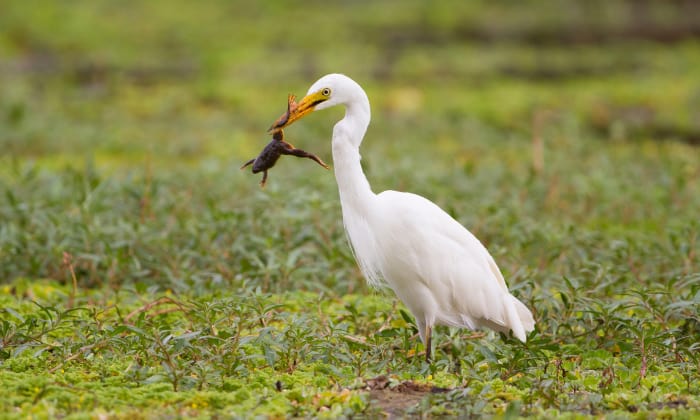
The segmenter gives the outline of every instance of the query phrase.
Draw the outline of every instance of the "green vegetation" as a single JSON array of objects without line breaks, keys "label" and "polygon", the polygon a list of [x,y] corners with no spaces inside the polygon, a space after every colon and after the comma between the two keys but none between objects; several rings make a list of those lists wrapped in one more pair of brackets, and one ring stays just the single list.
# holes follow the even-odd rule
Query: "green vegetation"
[{"label": "green vegetation", "polygon": [[[700,415],[700,78],[699,10],[694,2],[336,2],[191,2],[181,1],[117,2],[80,0],[69,3],[5,1],[0,12],[0,373],[0,418],[318,417],[400,415],[486,415],[583,418],[589,416],[694,418]],[[413,321],[392,294],[367,288],[345,241],[333,174],[308,161],[284,158],[271,171],[266,189],[258,188],[259,177],[238,169],[270,140],[264,129],[285,110],[287,93],[302,95],[317,77],[337,70],[357,79],[369,92],[374,118],[362,150],[366,172],[375,190],[410,190],[434,200],[482,239],[497,260],[513,292],[533,310],[538,325],[526,344],[491,332],[437,329],[435,363],[425,364]],[[342,111],[321,112],[284,131],[290,142],[332,163],[328,138]]]}]

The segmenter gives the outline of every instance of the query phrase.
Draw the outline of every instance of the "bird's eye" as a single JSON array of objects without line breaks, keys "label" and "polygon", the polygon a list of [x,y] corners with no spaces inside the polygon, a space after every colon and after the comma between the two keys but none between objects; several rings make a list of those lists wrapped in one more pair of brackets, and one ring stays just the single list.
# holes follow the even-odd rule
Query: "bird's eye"
[{"label": "bird's eye", "polygon": [[327,97],[330,96],[331,92],[332,91],[328,88],[324,88],[322,91],[322,95]]}]

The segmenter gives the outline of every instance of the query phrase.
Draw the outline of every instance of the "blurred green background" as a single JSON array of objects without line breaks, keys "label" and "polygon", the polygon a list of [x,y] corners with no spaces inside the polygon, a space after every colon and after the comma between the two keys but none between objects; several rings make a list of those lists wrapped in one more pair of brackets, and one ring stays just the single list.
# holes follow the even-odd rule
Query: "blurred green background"
[{"label": "blurred green background", "polygon": [[[425,194],[452,213],[505,257],[506,271],[550,259],[545,246],[514,249],[540,228],[556,237],[570,228],[655,235],[697,219],[700,129],[700,3],[692,1],[472,1],[306,1],[202,1],[4,1],[0,15],[0,181],[5,192],[2,281],[24,276],[64,279],[62,251],[78,254],[92,285],[112,272],[118,283],[144,275],[149,283],[170,284],[164,260],[188,250],[198,256],[177,257],[171,268],[186,283],[199,271],[221,271],[228,282],[255,266],[269,267],[250,278],[277,278],[264,258],[244,255],[268,252],[283,260],[293,249],[301,249],[303,264],[320,264],[318,254],[326,255],[327,265],[308,285],[364,287],[345,248],[333,175],[305,161],[284,159],[272,170],[266,191],[259,190],[258,177],[237,169],[267,143],[266,127],[284,111],[288,92],[302,96],[313,81],[329,72],[344,72],[367,88],[374,117],[362,149],[364,165],[375,191],[392,188]],[[335,109],[313,116],[287,130],[287,140],[331,162],[329,142],[332,125],[343,113]],[[568,263],[548,275],[576,270]],[[312,219],[317,224],[309,232],[300,229]],[[315,243],[320,228],[325,242]],[[296,278],[305,283],[309,271]]]},{"label": "blurred green background", "polygon": [[[52,164],[92,155],[97,163],[122,167],[150,154],[153,160],[243,159],[254,153],[265,139],[264,129],[283,111],[287,92],[302,95],[312,82],[327,72],[346,72],[369,90],[375,118],[370,143],[401,143],[402,130],[422,129],[425,136],[447,148],[469,144],[471,131],[459,122],[470,121],[503,130],[502,137],[529,134],[534,112],[548,109],[573,117],[583,130],[602,140],[673,140],[700,144],[700,46],[700,5],[693,1],[493,2],[354,1],[264,2],[218,1],[72,1],[6,1],[0,16],[1,145],[6,155]],[[328,149],[321,141],[328,136],[327,124],[313,135],[317,150]]]}]

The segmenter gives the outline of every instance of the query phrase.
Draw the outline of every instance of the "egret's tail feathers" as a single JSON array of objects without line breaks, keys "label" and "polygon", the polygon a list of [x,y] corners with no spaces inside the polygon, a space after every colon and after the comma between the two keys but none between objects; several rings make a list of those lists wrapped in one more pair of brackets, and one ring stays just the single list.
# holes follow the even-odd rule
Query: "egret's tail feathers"
[{"label": "egret's tail feathers", "polygon": [[506,310],[508,323],[515,337],[524,342],[526,342],[526,334],[534,329],[534,320],[531,312],[523,303],[513,296],[509,294],[509,298],[506,302]]},{"label": "egret's tail feathers", "polygon": [[518,312],[518,314],[526,332],[528,333],[534,330],[535,322],[532,314],[530,310],[518,299],[511,295],[512,299],[515,301],[515,305]]}]

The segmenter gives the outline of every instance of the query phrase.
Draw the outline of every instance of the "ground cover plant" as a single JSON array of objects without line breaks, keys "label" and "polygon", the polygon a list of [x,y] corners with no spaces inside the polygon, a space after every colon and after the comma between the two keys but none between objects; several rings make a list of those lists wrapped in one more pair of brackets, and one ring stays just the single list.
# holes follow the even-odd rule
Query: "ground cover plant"
[{"label": "ground cover plant", "polygon": [[[700,46],[695,2],[537,2],[510,4],[491,2],[347,2],[180,2],[23,2],[4,2],[0,22],[0,418],[78,418],[471,416],[693,418],[700,415],[700,264],[697,247],[700,224]],[[396,189],[419,193],[438,203],[482,240],[497,260],[513,292],[534,311],[537,327],[526,343],[490,332],[437,329],[435,362],[425,364],[413,320],[391,293],[367,288],[345,241],[333,173],[296,160],[281,159],[263,191],[254,176],[238,168],[270,140],[265,129],[285,110],[287,93],[301,95],[320,74],[343,71],[362,83],[372,102],[373,120],[362,149],[364,167],[375,190]],[[325,111],[285,130],[285,139],[332,164],[328,139],[340,111]]]}]

